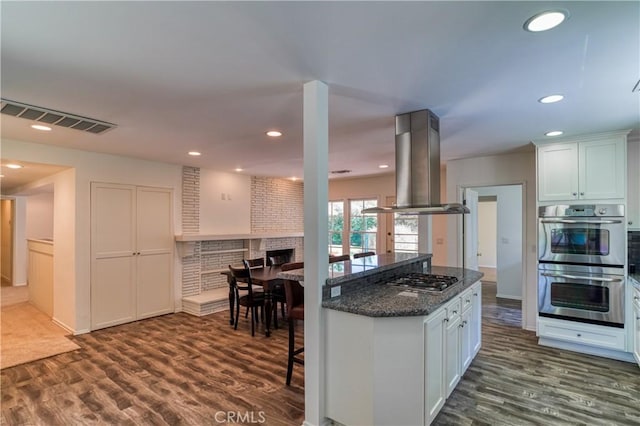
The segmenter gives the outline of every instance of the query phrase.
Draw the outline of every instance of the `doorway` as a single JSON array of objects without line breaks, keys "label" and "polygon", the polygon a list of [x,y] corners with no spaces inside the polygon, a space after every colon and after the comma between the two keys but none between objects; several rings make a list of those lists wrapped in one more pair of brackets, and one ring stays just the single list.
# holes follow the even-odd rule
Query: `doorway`
[{"label": "doorway", "polygon": [[13,254],[14,248],[13,244],[14,232],[14,200],[10,199],[2,199],[0,202],[0,221],[1,245],[0,249],[1,257],[0,273],[1,277],[1,287],[13,286]]},{"label": "doorway", "polygon": [[[483,279],[483,299],[488,297],[492,300],[484,300],[486,305],[495,307],[494,314],[489,316],[510,326],[522,326],[522,308],[525,278],[524,244],[525,238],[524,184],[504,185],[470,187],[478,196],[478,204],[476,208],[478,219],[477,263],[479,268],[490,270]],[[491,271],[495,269],[495,276]]]},{"label": "doorway", "polygon": [[497,282],[497,196],[479,196],[478,211],[478,264],[480,272],[484,273],[483,281]]}]

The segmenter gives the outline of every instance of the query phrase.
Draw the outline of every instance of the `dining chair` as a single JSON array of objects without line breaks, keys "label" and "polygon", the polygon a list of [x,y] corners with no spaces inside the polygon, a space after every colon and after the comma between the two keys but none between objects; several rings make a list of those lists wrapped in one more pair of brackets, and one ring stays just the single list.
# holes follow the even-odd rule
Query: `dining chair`
[{"label": "dining chair", "polygon": [[354,259],[356,258],[360,258],[364,257],[371,256],[375,255],[375,252],[369,251],[370,252],[366,252],[358,253],[354,254]]},{"label": "dining chair", "polygon": [[344,254],[346,255],[334,256],[330,256],[329,259],[329,263],[332,263],[342,261],[350,260],[350,255],[348,254]]},{"label": "dining chair", "polygon": [[304,262],[291,262],[289,263],[284,264],[281,266],[281,270],[284,271],[299,269],[303,269],[304,267]]},{"label": "dining chair", "polygon": [[256,258],[254,259],[246,259],[246,261],[250,269],[257,268],[261,268],[265,266],[265,259],[263,258]]},{"label": "dining chair", "polygon": [[[249,259],[243,260],[243,264],[246,261],[248,265],[249,269],[262,268],[264,268],[265,264],[265,262],[264,258],[257,258],[253,259]],[[262,286],[254,285],[253,292],[256,293],[262,293],[263,289]],[[249,317],[248,316],[249,309],[248,306],[245,312],[245,318]]]},{"label": "dining chair", "polygon": [[272,266],[280,266],[288,262],[289,262],[289,256],[287,255],[276,255],[274,256],[269,256],[269,264]]},{"label": "dining chair", "polygon": [[[251,278],[251,272],[246,261],[244,261],[244,268],[235,268],[230,265],[228,266],[233,278],[232,282],[233,290],[235,294],[236,304],[236,311],[234,329],[237,330],[240,306],[246,306],[251,312],[251,335],[255,336],[255,324],[258,320],[257,311],[259,308],[264,316],[264,303],[265,301],[263,292],[254,292],[253,285]],[[240,297],[240,291],[245,291],[248,293]]]},{"label": "dining chair", "polygon": [[[284,286],[287,303],[287,313],[289,325],[289,331],[288,354],[287,366],[286,385],[290,385],[293,367],[294,362],[304,366],[304,358],[297,356],[304,352],[304,346],[295,349],[295,325],[296,321],[304,321],[304,289],[299,281],[284,280]],[[301,269],[305,266],[301,261],[297,263],[290,263],[283,266],[283,270]]]}]

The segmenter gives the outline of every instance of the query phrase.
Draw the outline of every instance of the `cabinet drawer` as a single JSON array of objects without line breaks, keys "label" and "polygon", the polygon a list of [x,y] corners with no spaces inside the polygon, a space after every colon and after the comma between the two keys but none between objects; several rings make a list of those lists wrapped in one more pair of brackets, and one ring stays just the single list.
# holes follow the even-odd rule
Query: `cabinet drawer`
[{"label": "cabinet drawer", "polygon": [[539,335],[542,337],[552,338],[569,342],[610,349],[621,350],[625,350],[625,336],[624,329],[620,329],[595,325],[575,323],[559,320],[550,320],[539,318]]},{"label": "cabinet drawer", "polygon": [[455,297],[455,299],[448,303],[445,308],[447,313],[447,318],[449,319],[450,323],[455,320],[455,319],[461,315],[461,301],[460,297]]},{"label": "cabinet drawer", "polygon": [[460,297],[461,301],[461,311],[464,312],[468,309],[471,308],[473,299],[473,290],[474,289],[470,288],[469,289],[463,292]]},{"label": "cabinet drawer", "polygon": [[640,310],[640,291],[632,285],[631,289],[632,289],[631,293],[633,305],[639,308]]}]

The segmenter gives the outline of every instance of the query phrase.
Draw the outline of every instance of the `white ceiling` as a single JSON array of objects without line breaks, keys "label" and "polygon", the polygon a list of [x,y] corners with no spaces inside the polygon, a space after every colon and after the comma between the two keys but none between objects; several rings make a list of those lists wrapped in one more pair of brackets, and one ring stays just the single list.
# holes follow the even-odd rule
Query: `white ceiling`
[{"label": "white ceiling", "polygon": [[[228,171],[241,166],[248,175],[302,177],[302,85],[317,78],[330,86],[330,170],[349,169],[352,177],[380,173],[379,163],[394,165],[394,115],[427,107],[441,117],[442,160],[506,152],[526,148],[531,140],[543,139],[545,131],[561,129],[566,136],[640,127],[640,94],[631,91],[640,77],[640,2],[470,2],[1,2],[1,80],[2,98],[118,124],[117,128],[101,135],[57,127],[50,133],[33,131],[28,120],[2,115],[2,137]],[[530,16],[550,8],[566,8],[571,17],[559,27],[543,33],[524,32],[522,25]],[[565,94],[564,102],[543,106],[536,99],[552,93]],[[277,140],[268,138],[263,132],[274,127],[285,133]],[[189,149],[203,152],[199,159],[186,156]]]}]

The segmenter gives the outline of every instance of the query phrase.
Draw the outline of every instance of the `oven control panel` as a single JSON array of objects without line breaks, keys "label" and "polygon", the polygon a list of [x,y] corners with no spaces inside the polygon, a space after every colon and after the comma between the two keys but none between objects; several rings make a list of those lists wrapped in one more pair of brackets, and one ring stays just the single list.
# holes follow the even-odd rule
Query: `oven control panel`
[{"label": "oven control panel", "polygon": [[585,204],[581,205],[555,205],[539,207],[539,217],[593,217],[624,217],[624,205],[614,204]]}]

